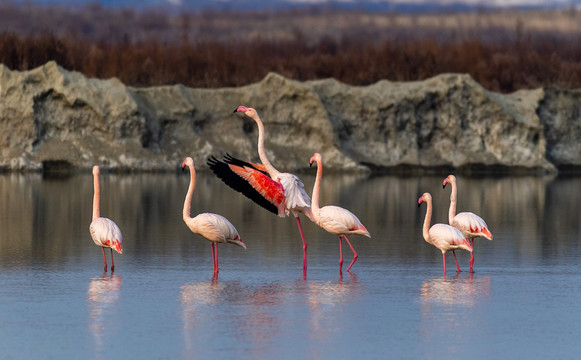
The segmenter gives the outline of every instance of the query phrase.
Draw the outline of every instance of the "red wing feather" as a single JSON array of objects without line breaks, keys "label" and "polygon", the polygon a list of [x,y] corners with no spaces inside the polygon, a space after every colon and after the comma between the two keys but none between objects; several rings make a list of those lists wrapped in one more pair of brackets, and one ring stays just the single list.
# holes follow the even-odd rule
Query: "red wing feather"
[{"label": "red wing feather", "polygon": [[[256,168],[254,168],[255,164],[240,160],[227,154],[222,161],[219,160],[212,156],[207,160],[207,164],[217,177],[234,190],[241,193],[265,209],[273,213],[283,217],[286,215],[285,209],[282,209],[268,200],[255,188],[245,179],[240,175],[233,171],[233,168],[245,168],[243,167],[253,168],[258,172],[262,166],[256,163]],[[268,176],[266,172],[263,175]]]},{"label": "red wing feather", "polygon": [[284,214],[285,210],[284,206],[285,202],[284,189],[282,185],[260,171],[246,166],[240,167],[235,165],[229,164],[230,169],[239,176],[245,180],[266,199],[277,207],[279,211],[279,215]]},{"label": "red wing feather", "polygon": [[264,165],[259,163],[250,163],[253,167],[263,173],[267,173],[266,169]]}]

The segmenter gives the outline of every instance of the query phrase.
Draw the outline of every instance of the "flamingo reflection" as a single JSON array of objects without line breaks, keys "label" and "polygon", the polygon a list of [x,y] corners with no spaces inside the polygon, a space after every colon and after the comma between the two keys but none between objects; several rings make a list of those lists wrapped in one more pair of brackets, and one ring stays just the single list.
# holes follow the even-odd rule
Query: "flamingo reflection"
[{"label": "flamingo reflection", "polygon": [[190,324],[195,321],[185,321],[188,320],[193,320],[197,307],[204,305],[212,304],[217,302],[219,298],[219,292],[225,287],[218,282],[218,277],[215,272],[210,282],[197,282],[183,285],[181,288],[181,300],[184,310],[184,329],[189,329]]},{"label": "flamingo reflection", "polygon": [[113,328],[107,320],[112,312],[114,304],[119,301],[122,279],[121,275],[112,274],[108,277],[106,272],[102,275],[91,279],[87,293],[87,303],[89,311],[89,330],[94,336],[97,348],[99,350],[103,349],[104,345],[105,339],[110,337]]},{"label": "flamingo reflection", "polygon": [[[323,281],[325,282],[314,281],[304,282],[304,288],[307,304],[310,312],[309,337],[315,339],[325,339],[331,336],[334,331],[339,331],[341,328],[342,317],[337,315],[342,312],[342,306],[349,301],[353,301],[359,291],[357,280],[357,275],[351,273],[345,281],[341,273],[337,281]],[[312,349],[316,352],[318,350]]]},{"label": "flamingo reflection", "polygon": [[[480,327],[479,322],[486,321],[487,315],[478,310],[483,308],[477,306],[490,297],[491,277],[475,277],[471,272],[468,277],[461,277],[457,274],[453,277],[439,277],[426,279],[420,289],[421,313],[422,324],[420,332],[424,341],[427,345],[434,344],[446,348],[451,354],[465,342],[467,346]],[[462,334],[466,336],[450,336],[450,334]]]},{"label": "flamingo reflection", "polygon": [[224,284],[219,283],[218,278],[218,273],[214,274],[209,282],[197,282],[186,284],[181,287],[180,299],[183,307],[182,319],[186,354],[189,356],[195,354],[195,346],[196,340],[199,344],[199,338],[205,334],[202,333],[195,334],[195,330],[204,329],[204,317],[212,318],[212,312],[205,312],[201,309],[216,303],[220,300],[220,295],[225,288]]},{"label": "flamingo reflection", "polygon": [[490,293],[490,276],[474,278],[473,274],[466,278],[460,278],[460,274],[457,273],[453,278],[439,277],[431,278],[424,281],[420,290],[420,295],[422,303],[471,307],[475,306],[478,300],[489,297]]},{"label": "flamingo reflection", "polygon": [[195,310],[196,305],[208,304],[215,303],[218,299],[218,292],[224,286],[219,283],[217,274],[214,274],[210,282],[197,282],[183,285],[181,288],[181,300],[185,310]]}]

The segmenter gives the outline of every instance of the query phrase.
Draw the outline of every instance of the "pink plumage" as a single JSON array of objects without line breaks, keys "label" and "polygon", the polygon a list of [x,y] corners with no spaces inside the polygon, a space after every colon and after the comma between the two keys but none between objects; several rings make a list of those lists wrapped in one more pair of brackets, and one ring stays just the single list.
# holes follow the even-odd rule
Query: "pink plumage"
[{"label": "pink plumage", "polygon": [[[266,185],[258,184],[252,184],[257,190],[266,192],[273,191],[277,193],[281,191],[281,186],[283,193],[283,202],[285,206],[287,215],[292,211],[297,218],[299,212],[309,213],[310,209],[311,201],[308,195],[304,189],[304,185],[296,175],[288,173],[282,173],[274,168],[267,157],[264,147],[264,126],[256,110],[244,106],[240,106],[233,112],[241,113],[255,121],[259,129],[258,150],[259,155],[263,168],[274,183],[280,184],[280,187],[274,184]],[[278,194],[268,194],[272,197],[276,197]]]},{"label": "pink plumage", "polygon": [[202,213],[192,218],[185,218],[184,221],[191,231],[200,235],[214,243],[224,243],[233,242],[246,249],[246,245],[241,242],[241,239],[235,227],[224,217],[220,215],[212,213]]},{"label": "pink plumage", "polygon": [[472,247],[464,235],[457,229],[449,225],[438,223],[430,227],[432,212],[432,198],[430,193],[424,193],[418,200],[418,207],[421,203],[426,202],[427,208],[423,226],[423,236],[426,241],[441,250],[443,257],[443,261],[444,275],[446,272],[446,267],[445,254],[448,250],[453,252],[457,267],[457,272],[461,271],[456,258],[455,250],[460,249],[472,252]]},{"label": "pink plumage", "polygon": [[[471,212],[463,212],[456,214],[457,194],[457,190],[456,177],[453,175],[449,175],[443,182],[443,189],[449,183],[451,184],[452,188],[450,199],[449,218],[449,224],[462,232],[469,240],[471,245],[473,245],[473,239],[477,237],[483,237],[489,240],[493,240],[493,236],[484,220],[479,216]],[[473,266],[474,260],[473,253],[472,251],[470,262],[470,272],[473,272]]]},{"label": "pink plumage", "polygon": [[111,271],[114,272],[113,248],[120,254],[123,252],[122,245],[122,235],[120,229],[115,222],[107,218],[100,217],[100,190],[99,177],[100,171],[98,166],[94,166],[92,171],[93,175],[94,190],[93,205],[93,214],[92,221],[89,228],[91,236],[95,244],[102,248],[104,263],[104,271],[107,272],[107,263],[104,248],[111,248]]},{"label": "pink plumage", "polygon": [[354,234],[370,237],[370,234],[357,217],[349,211],[343,208],[336,206],[329,206],[319,207],[319,201],[320,185],[322,177],[322,159],[320,153],[315,153],[310,160],[310,164],[317,163],[317,173],[313,190],[311,207],[312,219],[315,223],[330,233],[339,236],[340,252],[340,273],[341,271],[343,262],[342,245],[342,241],[341,236],[343,236],[348,243],[354,254],[353,259],[346,271],[348,271],[359,257],[346,236]]},{"label": "pink plumage", "polygon": [[109,247],[116,250],[120,255],[122,252],[122,235],[120,229],[115,222],[107,218],[99,217],[94,219],[90,225],[90,232],[93,240],[96,245],[104,248]]},{"label": "pink plumage", "polygon": [[318,213],[315,215],[313,209],[313,213],[316,223],[331,234],[340,235],[348,235],[355,234],[370,237],[370,235],[368,231],[354,214],[343,208],[331,205],[329,206],[325,206],[319,209]]},{"label": "pink plumage", "polygon": [[486,223],[482,218],[475,214],[471,212],[461,212],[455,216],[450,224],[461,231],[465,235],[470,238],[479,237],[484,237],[488,239],[488,240],[492,240],[493,236],[490,232]]},{"label": "pink plumage", "polygon": [[295,216],[303,244],[303,272],[306,273],[307,265],[307,246],[299,216],[301,212],[311,219],[311,200],[304,189],[304,185],[297,176],[289,173],[282,173],[275,169],[267,157],[264,146],[265,131],[263,123],[255,109],[243,106],[239,106],[234,113],[243,115],[255,121],[258,127],[258,153],[262,164],[256,164],[237,159],[228,155],[222,161],[212,158],[208,160],[208,165],[219,178],[235,190],[240,192],[264,208],[282,217],[287,216],[290,212]]},{"label": "pink plumage", "polygon": [[218,258],[218,252],[217,243],[230,243],[247,249],[246,245],[240,237],[235,227],[224,217],[220,215],[211,213],[203,213],[192,218],[190,214],[192,197],[195,188],[196,176],[193,158],[187,157],[182,164],[182,169],[185,170],[186,165],[189,169],[190,173],[190,183],[184,203],[183,212],[183,220],[191,231],[202,236],[211,242],[212,255],[214,274],[219,273]]}]

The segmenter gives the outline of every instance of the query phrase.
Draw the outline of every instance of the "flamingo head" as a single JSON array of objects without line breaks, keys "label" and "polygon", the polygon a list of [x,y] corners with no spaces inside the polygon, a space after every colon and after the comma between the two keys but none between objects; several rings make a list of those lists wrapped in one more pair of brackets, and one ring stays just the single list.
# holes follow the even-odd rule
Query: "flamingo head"
[{"label": "flamingo head", "polygon": [[312,157],[310,159],[310,166],[312,166],[314,162],[321,162],[322,160],[322,158],[320,154],[318,153],[314,153]]},{"label": "flamingo head", "polygon": [[92,171],[93,175],[99,175],[100,172],[99,167],[100,166],[94,165]]},{"label": "flamingo head", "polygon": [[443,185],[443,189],[449,183],[455,183],[456,181],[456,179],[454,175],[449,175],[445,180],[444,178]]},{"label": "flamingo head", "polygon": [[234,110],[235,115],[236,114],[240,114],[238,113],[245,115],[250,118],[255,119],[259,116],[258,115],[255,109],[244,106],[240,106]]},{"label": "flamingo head", "polygon": [[245,243],[244,243],[240,237],[236,237],[238,238],[232,240],[228,240],[228,242],[241,247],[245,249],[246,251],[247,247]]},{"label": "flamingo head", "polygon": [[188,157],[184,159],[181,166],[183,171],[185,171],[186,166],[189,167],[194,167],[194,163],[192,158],[190,157]]},{"label": "flamingo head", "polygon": [[120,254],[124,253],[123,252],[122,244],[121,241],[117,240],[116,240],[112,242],[111,247],[113,249]]},{"label": "flamingo head", "polygon": [[431,194],[426,192],[418,199],[418,207],[420,206],[422,202],[431,202],[432,199]]}]

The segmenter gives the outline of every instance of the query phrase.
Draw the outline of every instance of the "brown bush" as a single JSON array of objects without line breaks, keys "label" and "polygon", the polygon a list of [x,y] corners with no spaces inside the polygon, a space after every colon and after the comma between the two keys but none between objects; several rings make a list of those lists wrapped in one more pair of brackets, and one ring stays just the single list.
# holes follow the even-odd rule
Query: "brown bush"
[{"label": "brown bush", "polygon": [[[268,72],[273,71],[297,80],[308,80],[332,77],[351,85],[367,85],[383,79],[394,81],[420,80],[443,73],[468,73],[487,89],[503,92],[511,92],[519,89],[546,86],[576,88],[581,86],[581,49],[578,45],[581,35],[532,32],[525,32],[521,21],[509,32],[490,27],[486,37],[482,36],[483,31],[457,36],[453,32],[429,34],[429,29],[423,29],[422,36],[399,36],[395,29],[388,33],[373,33],[372,28],[362,27],[339,32],[339,36],[308,36],[302,31],[281,22],[278,26],[284,29],[278,36],[246,35],[224,37],[217,27],[219,16],[215,14],[202,20],[183,14],[174,18],[152,13],[139,14],[126,10],[114,12],[97,7],[91,9],[108,29],[100,29],[85,17],[77,16],[76,22],[64,23],[78,32],[32,31],[27,35],[22,31],[0,32],[0,61],[11,69],[27,70],[53,60],[66,69],[82,72],[87,76],[101,78],[117,77],[126,84],[134,86],[149,86],[181,83],[193,87],[211,87],[240,86],[261,80]],[[111,22],[105,21],[109,17],[116,17],[135,24],[122,31]],[[192,27],[205,36],[190,36]],[[241,18],[247,22],[248,13],[231,18]],[[415,18],[411,25],[416,26],[422,21]],[[171,29],[183,32],[178,37]]]}]

